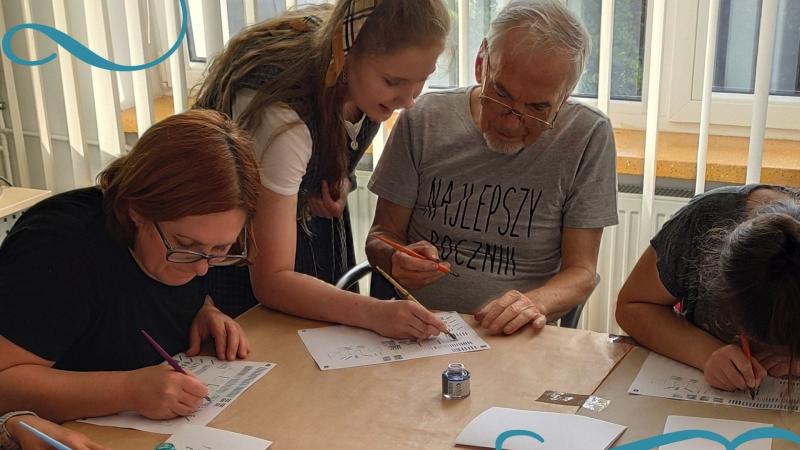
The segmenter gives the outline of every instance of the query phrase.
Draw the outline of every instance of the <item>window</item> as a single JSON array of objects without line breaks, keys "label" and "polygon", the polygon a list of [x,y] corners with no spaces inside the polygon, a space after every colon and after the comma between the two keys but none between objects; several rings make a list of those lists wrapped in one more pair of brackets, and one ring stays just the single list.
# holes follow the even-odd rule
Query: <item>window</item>
[{"label": "window", "polygon": [[[285,11],[287,4],[286,0],[226,0],[228,28],[231,36],[235,35],[246,26],[245,1],[254,3],[256,21],[264,20],[278,15]],[[205,29],[204,18],[203,1],[209,0],[188,0],[189,12],[189,25],[187,35],[187,44],[190,62],[205,63],[207,59],[206,45],[203,38]],[[296,6],[324,3],[324,0],[298,0]]]},{"label": "window", "polygon": [[[729,133],[747,135],[752,119],[752,94],[754,85],[761,7],[761,0],[720,0],[711,115],[712,133]],[[708,29],[709,2],[701,0],[683,0],[668,3],[665,56],[662,92],[667,100],[662,100],[670,126],[691,130],[699,124],[704,72],[705,45]],[[800,124],[796,119],[800,113],[800,99],[798,73],[800,62],[800,30],[797,26],[800,16],[800,3],[795,0],[778,0],[778,9],[770,88],[769,107],[767,121],[767,138],[782,139],[799,139]],[[737,126],[739,130],[720,128],[719,126]]]},{"label": "window", "polygon": [[[643,74],[644,48],[647,13],[647,0],[616,0],[614,8],[614,24],[612,54],[611,99],[641,101]],[[601,0],[568,0],[567,4],[570,10],[582,20],[592,38],[592,52],[587,61],[585,72],[574,91],[573,96],[596,98],[598,90],[599,45],[600,34]]]},{"label": "window", "polygon": [[[718,28],[716,61],[713,88],[714,92],[742,93],[752,94],[754,90],[756,62],[761,13],[761,0],[722,0],[720,4]],[[778,3],[778,22],[776,31],[770,90],[771,95],[800,96],[800,26],[800,2],[793,0],[783,0]]]},{"label": "window", "polygon": [[197,63],[205,63],[207,55],[205,40],[202,38],[205,34],[205,30],[203,18],[203,9],[202,0],[189,0],[187,4],[188,6],[188,19],[187,42],[189,61]]},{"label": "window", "polygon": [[445,0],[450,15],[451,23],[451,30],[446,49],[437,63],[437,69],[428,81],[428,88],[433,89],[445,89],[472,84],[474,80],[472,76],[472,66],[482,41],[488,31],[491,20],[502,7],[501,1],[493,0],[469,0],[468,12],[469,16],[467,29],[468,37],[468,46],[466,56],[469,66],[466,72],[470,74],[469,79],[465,80],[459,80],[459,13],[457,0]]},{"label": "window", "polygon": [[[647,0],[616,0],[614,26],[614,40],[612,60],[612,99],[641,101],[644,49],[647,9]],[[430,89],[442,89],[472,84],[472,64],[482,41],[489,29],[491,21],[503,6],[504,2],[493,0],[469,0],[467,40],[468,44],[466,61],[471,65],[466,72],[471,75],[469,80],[459,80],[458,53],[459,21],[458,0],[446,0],[452,24],[447,48],[438,61],[436,72],[431,76],[428,85]],[[596,98],[597,94],[601,0],[567,0],[567,5],[585,24],[593,40],[593,50],[587,63],[586,71],[574,92],[574,96]]]}]

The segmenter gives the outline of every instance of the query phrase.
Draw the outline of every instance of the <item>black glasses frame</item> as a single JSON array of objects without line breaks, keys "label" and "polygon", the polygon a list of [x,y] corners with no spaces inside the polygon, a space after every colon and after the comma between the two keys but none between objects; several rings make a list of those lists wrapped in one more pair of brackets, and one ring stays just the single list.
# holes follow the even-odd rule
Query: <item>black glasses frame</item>
[{"label": "black glasses frame", "polygon": [[[157,222],[154,222],[155,227],[167,251],[166,256],[167,261],[178,263],[194,263],[203,259],[207,260],[209,266],[228,266],[243,262],[247,262],[247,227],[245,226],[243,230],[243,252],[240,254],[227,254],[223,255],[213,254],[208,254],[191,250],[173,248],[166,238],[165,234]],[[194,259],[180,260],[176,260],[173,255],[188,255]]]},{"label": "black glasses frame", "polygon": [[[513,114],[522,123],[527,125],[526,120],[530,119],[536,122],[546,130],[554,129],[555,121],[558,115],[558,110],[550,122],[520,111],[497,99],[491,97],[485,94],[486,90],[486,84],[490,71],[488,49],[486,51],[486,68],[481,85],[481,92],[478,98],[482,101],[490,101],[504,108],[504,115]],[[494,80],[490,81],[496,93],[496,88],[494,88]]]}]

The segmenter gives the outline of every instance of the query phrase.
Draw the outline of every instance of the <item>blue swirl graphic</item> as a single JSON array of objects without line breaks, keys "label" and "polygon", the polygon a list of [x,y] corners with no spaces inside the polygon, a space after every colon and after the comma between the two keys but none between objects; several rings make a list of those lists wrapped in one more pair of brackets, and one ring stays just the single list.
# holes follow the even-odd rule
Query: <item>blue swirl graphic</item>
[{"label": "blue swirl graphic", "polygon": [[657,436],[647,438],[613,448],[613,450],[649,450],[661,446],[697,438],[709,440],[723,445],[726,450],[735,450],[740,446],[750,441],[761,439],[780,439],[800,444],[800,436],[784,429],[773,427],[763,427],[750,430],[738,436],[732,441],[714,432],[703,430],[686,430],[673,432]]},{"label": "blue swirl graphic", "polygon": [[525,436],[530,437],[537,440],[542,443],[544,442],[544,439],[538,434],[534,432],[526,430],[509,430],[502,433],[496,438],[495,445],[495,450],[502,450],[502,447],[506,440],[512,437],[519,436]]},{"label": "blue swirl graphic", "polygon": [[26,23],[17,25],[8,30],[3,37],[2,48],[9,59],[14,63],[27,66],[35,66],[45,64],[55,59],[58,53],[53,53],[41,59],[30,61],[17,56],[11,47],[11,40],[17,32],[26,29],[37,31],[45,35],[77,58],[92,66],[111,71],[136,71],[146,69],[159,64],[168,58],[178,49],[186,35],[188,20],[188,12],[186,0],[178,0],[181,6],[182,20],[181,29],[176,41],[165,54],[152,61],[139,65],[122,65],[105,59],[62,31],[49,26],[33,23]]},{"label": "blue swirl graphic", "polygon": [[[800,436],[787,430],[775,427],[763,427],[750,430],[738,436],[732,441],[717,433],[706,430],[684,430],[651,437],[615,447],[611,450],[650,450],[662,446],[693,439],[704,439],[718,443],[724,446],[725,450],[734,450],[750,441],[762,439],[779,439],[788,441],[793,443],[800,444]],[[525,436],[533,438],[544,444],[544,438],[538,434],[527,430],[508,430],[497,436],[495,443],[495,450],[502,450],[504,442],[508,439],[515,436]]]}]

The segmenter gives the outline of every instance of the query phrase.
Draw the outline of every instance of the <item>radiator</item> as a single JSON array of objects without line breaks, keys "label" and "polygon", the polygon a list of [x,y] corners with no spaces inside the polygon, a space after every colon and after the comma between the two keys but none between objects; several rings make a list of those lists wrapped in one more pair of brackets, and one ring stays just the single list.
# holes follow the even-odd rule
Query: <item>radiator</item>
[{"label": "radiator", "polygon": [[[606,333],[621,333],[614,317],[616,298],[618,292],[640,255],[637,247],[642,196],[637,187],[622,185],[618,197],[619,224],[604,230],[599,254],[597,271],[601,279],[599,284],[587,302],[580,320],[579,328]],[[364,244],[366,235],[371,225],[377,199],[366,187],[371,172],[357,172],[358,188],[351,193],[348,198],[355,244],[356,261],[365,261]],[[655,221],[651,236],[655,234],[669,217],[689,201],[692,191],[678,189],[657,189],[654,204]],[[368,293],[368,283],[362,281],[361,292]]]}]

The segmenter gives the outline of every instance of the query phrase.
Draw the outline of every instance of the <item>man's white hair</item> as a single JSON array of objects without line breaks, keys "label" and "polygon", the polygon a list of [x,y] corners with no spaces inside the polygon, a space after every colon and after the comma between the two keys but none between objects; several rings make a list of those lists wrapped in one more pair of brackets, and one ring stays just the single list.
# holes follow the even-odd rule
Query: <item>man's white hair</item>
[{"label": "man's white hair", "polygon": [[508,31],[520,29],[526,31],[521,39],[512,42],[504,42],[505,45],[515,45],[511,52],[518,55],[521,53],[548,52],[566,56],[572,63],[572,69],[564,84],[561,100],[568,97],[577,84],[583,72],[586,60],[591,50],[591,38],[581,21],[560,2],[556,0],[513,0],[501,10],[491,23],[487,38],[489,50],[495,55],[497,51],[496,45]]}]

